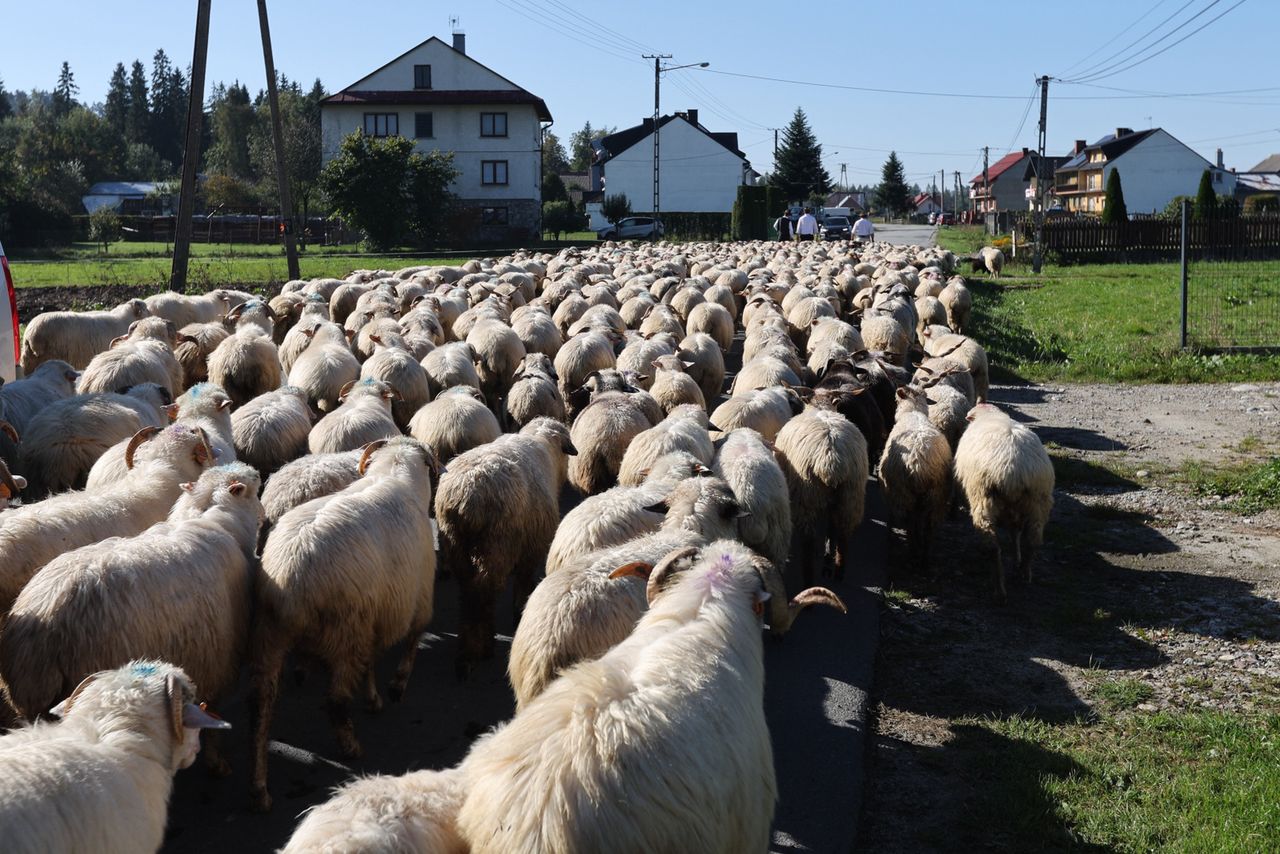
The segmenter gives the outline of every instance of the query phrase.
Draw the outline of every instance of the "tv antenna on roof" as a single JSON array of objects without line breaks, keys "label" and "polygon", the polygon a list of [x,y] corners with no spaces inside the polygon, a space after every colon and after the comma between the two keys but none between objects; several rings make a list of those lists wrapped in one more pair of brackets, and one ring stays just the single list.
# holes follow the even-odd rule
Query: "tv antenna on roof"
[{"label": "tv antenna on roof", "polygon": [[460,25],[460,18],[455,15],[449,17],[449,21],[451,28],[453,32],[457,32]]}]

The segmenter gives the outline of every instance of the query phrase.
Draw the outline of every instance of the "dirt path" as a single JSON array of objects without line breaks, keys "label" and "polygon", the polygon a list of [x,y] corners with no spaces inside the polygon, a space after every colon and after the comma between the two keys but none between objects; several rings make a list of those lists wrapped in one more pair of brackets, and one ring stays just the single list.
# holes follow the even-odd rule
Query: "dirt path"
[{"label": "dirt path", "polygon": [[936,579],[907,577],[899,584],[908,594],[886,599],[873,702],[876,714],[859,848],[871,851],[967,850],[999,844],[1000,828],[973,826],[971,812],[978,788],[984,786],[982,755],[1017,749],[962,721],[971,717],[1022,715],[1055,723],[1094,716],[1098,684],[1118,680],[1140,681],[1150,693],[1133,713],[1197,707],[1244,711],[1280,708],[1280,513],[1245,517],[1224,508],[1221,499],[1192,499],[1170,484],[1168,474],[1189,460],[1220,464],[1274,454],[1280,435],[1280,384],[1237,386],[1085,386],[999,387],[992,397],[1031,426],[1059,459],[1055,506],[1032,586],[1013,582],[1007,607],[994,605],[989,594],[990,558],[966,519],[945,524]]}]

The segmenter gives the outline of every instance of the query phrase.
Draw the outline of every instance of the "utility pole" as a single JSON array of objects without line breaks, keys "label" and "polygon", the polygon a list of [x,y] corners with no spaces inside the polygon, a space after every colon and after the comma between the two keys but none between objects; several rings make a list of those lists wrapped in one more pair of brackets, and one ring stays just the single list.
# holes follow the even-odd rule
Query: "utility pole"
[{"label": "utility pole", "polygon": [[960,193],[960,171],[954,171],[953,206],[953,216],[956,222],[959,223]]},{"label": "utility pole", "polygon": [[1035,173],[1037,181],[1035,204],[1036,245],[1033,260],[1033,270],[1037,275],[1041,272],[1043,256],[1043,229],[1045,181],[1041,173],[1045,157],[1047,122],[1047,102],[1050,77],[1046,75],[1037,80],[1041,87],[1040,119],[1039,123],[1038,150]]},{"label": "utility pole", "polygon": [[945,169],[939,170],[939,181],[938,186],[939,190],[938,197],[938,213],[940,214],[945,211]]},{"label": "utility pole", "polygon": [[987,210],[990,193],[989,188],[989,146],[983,146],[983,189],[982,210],[985,224],[985,214]]},{"label": "utility pole", "polygon": [[652,210],[655,221],[658,217],[660,208],[660,170],[659,163],[660,145],[659,141],[660,99],[660,90],[661,60],[672,58],[671,54],[655,54],[651,55],[642,55],[643,59],[654,59],[654,102],[653,125],[653,199]]},{"label": "utility pole", "polygon": [[840,184],[842,192],[848,190],[847,175],[847,163],[840,163]]},{"label": "utility pole", "polygon": [[268,97],[272,122],[274,150],[281,215],[281,222],[284,227],[282,237],[286,252],[289,278],[294,281],[301,278],[296,247],[292,204],[286,169],[282,121],[279,108],[277,85],[266,4],[266,0],[257,0],[267,85]]},{"label": "utility pole", "polygon": [[199,147],[202,121],[204,83],[207,54],[211,0],[198,0],[196,28],[191,71],[189,100],[181,186],[174,242],[174,253],[171,268],[170,288],[180,293],[185,292],[194,209],[196,170],[200,157]]}]

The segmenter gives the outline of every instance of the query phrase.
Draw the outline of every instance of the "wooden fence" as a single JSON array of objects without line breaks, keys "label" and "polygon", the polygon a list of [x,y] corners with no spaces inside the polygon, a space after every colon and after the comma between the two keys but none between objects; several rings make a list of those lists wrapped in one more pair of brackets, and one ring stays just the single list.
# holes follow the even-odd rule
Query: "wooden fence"
[{"label": "wooden fence", "polygon": [[[1177,260],[1181,247],[1181,222],[1175,219],[1149,216],[1114,224],[1105,224],[1096,219],[1074,218],[1048,218],[1044,224],[1044,249],[1050,256],[1069,263],[1092,262]],[[1192,257],[1198,259],[1243,259],[1280,257],[1280,216],[1265,215],[1205,220],[1193,220],[1189,223],[1188,248]],[[1017,224],[1020,233],[1029,240],[1034,233],[1032,224],[1021,219]]]}]

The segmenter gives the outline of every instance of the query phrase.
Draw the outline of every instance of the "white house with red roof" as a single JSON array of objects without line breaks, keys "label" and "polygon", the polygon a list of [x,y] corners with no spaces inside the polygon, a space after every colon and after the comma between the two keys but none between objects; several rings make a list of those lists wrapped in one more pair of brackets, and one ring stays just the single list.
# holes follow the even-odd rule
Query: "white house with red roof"
[{"label": "white house with red roof", "polygon": [[481,225],[480,239],[502,240],[536,236],[541,226],[541,155],[542,125],[553,120],[544,101],[466,54],[465,34],[454,32],[452,46],[433,36],[321,102],[322,159],[326,162],[336,156],[343,138],[359,128],[372,137],[403,136],[414,140],[417,151],[439,150],[453,153],[459,175],[451,187],[463,205],[478,209]]},{"label": "white house with red roof", "polygon": [[988,166],[985,181],[982,172],[970,180],[970,194],[976,211],[981,213],[1005,210],[1025,209],[1027,205],[1026,191],[1031,185],[1024,175],[1034,153],[1025,147],[1017,152],[1011,152]]},{"label": "white house with red roof", "polygon": [[943,211],[938,198],[935,194],[921,192],[913,198],[913,208],[915,213],[923,215],[934,214]]}]

